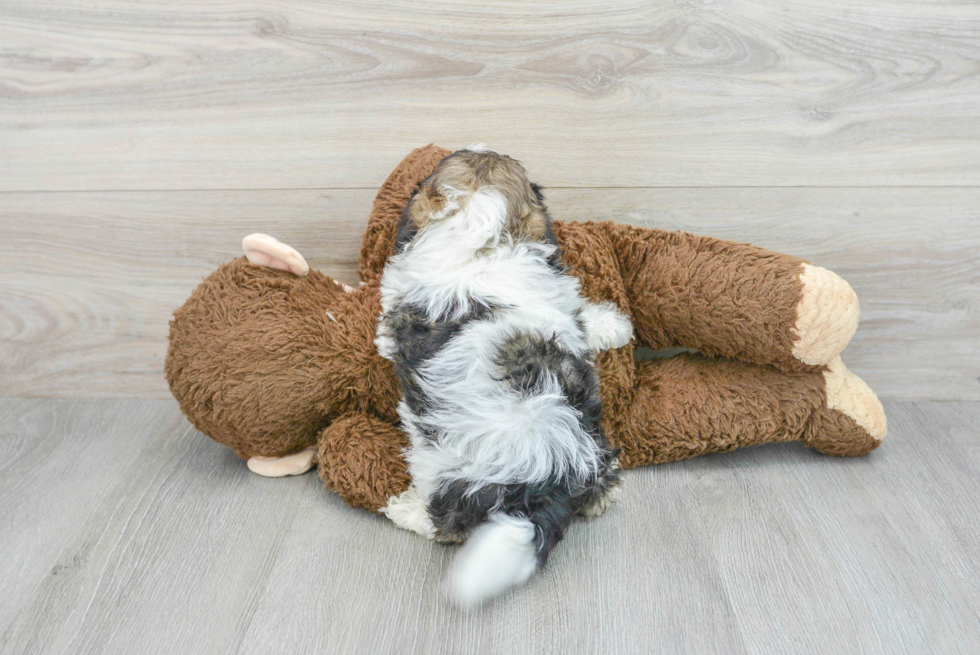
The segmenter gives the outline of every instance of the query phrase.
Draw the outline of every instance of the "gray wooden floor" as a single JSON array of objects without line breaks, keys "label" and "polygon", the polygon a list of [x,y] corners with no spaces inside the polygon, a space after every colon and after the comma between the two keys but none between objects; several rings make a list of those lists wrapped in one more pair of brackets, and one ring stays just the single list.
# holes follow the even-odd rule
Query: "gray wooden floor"
[{"label": "gray wooden floor", "polygon": [[0,581],[0,645],[3,653],[655,653],[967,653],[980,651],[980,402],[888,402],[891,432],[882,448],[865,458],[847,460],[824,457],[795,444],[767,446],[626,473],[624,503],[596,522],[576,524],[545,570],[528,584],[478,613],[462,614],[448,604],[441,587],[453,550],[397,529],[381,517],[350,509],[321,488],[314,473],[281,481],[256,477],[227,450],[193,430],[168,400],[11,400],[0,401]]}]

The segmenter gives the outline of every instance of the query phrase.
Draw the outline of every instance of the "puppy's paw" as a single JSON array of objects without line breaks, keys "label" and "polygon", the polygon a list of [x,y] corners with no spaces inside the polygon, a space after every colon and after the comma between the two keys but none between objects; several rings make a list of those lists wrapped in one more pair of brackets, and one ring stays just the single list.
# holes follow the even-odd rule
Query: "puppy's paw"
[{"label": "puppy's paw", "polygon": [[394,522],[400,528],[414,532],[432,540],[436,535],[436,530],[427,512],[424,498],[420,495],[415,486],[411,485],[400,495],[390,497],[386,506],[379,509],[378,511]]},{"label": "puppy's paw", "polygon": [[616,306],[610,303],[601,305],[587,302],[580,315],[584,324],[588,344],[591,349],[598,351],[623,347],[629,344],[633,336],[633,329],[630,320],[620,312]]},{"label": "puppy's paw", "polygon": [[385,359],[392,360],[396,351],[395,341],[390,337],[382,335],[377,335],[374,340],[375,346],[379,354]]},{"label": "puppy's paw", "polygon": [[602,515],[612,506],[621,502],[622,492],[621,488],[618,484],[609,489],[606,493],[599,497],[596,501],[584,506],[579,510],[579,514],[585,519],[590,521]]}]

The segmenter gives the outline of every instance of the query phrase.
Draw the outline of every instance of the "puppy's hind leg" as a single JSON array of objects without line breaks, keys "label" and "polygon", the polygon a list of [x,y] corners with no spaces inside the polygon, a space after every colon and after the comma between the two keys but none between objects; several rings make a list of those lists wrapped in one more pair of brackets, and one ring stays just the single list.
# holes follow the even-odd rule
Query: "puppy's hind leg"
[{"label": "puppy's hind leg", "polygon": [[621,501],[622,494],[618,460],[613,460],[608,471],[596,483],[589,493],[585,502],[577,513],[587,520],[592,520],[602,515],[611,507]]},{"label": "puppy's hind leg", "polygon": [[414,532],[429,539],[434,539],[436,531],[432,521],[429,516],[425,501],[415,486],[411,485],[402,494],[390,497],[387,505],[377,510],[388,518],[400,528]]},{"label": "puppy's hind leg", "polygon": [[544,566],[552,549],[561,540],[574,515],[574,508],[568,494],[562,491],[542,490],[538,493],[527,493],[518,488],[509,500],[514,501],[519,497],[523,502],[523,510],[520,502],[511,502],[512,510],[491,512],[486,522],[476,527],[454,560],[449,583],[450,594],[456,603],[465,607],[475,607],[490,598],[527,581],[534,572]]}]

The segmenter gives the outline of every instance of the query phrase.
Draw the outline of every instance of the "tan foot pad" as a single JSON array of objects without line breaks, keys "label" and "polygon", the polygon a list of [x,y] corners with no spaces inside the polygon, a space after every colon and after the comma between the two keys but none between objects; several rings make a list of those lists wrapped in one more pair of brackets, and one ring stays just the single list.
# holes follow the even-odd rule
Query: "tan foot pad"
[{"label": "tan foot pad", "polygon": [[831,271],[804,263],[800,279],[803,285],[803,294],[797,306],[797,318],[792,331],[798,337],[793,347],[793,356],[808,365],[825,365],[842,352],[857,328],[860,313],[857,296],[847,282]]},{"label": "tan foot pad", "polygon": [[303,474],[312,468],[315,451],[312,447],[282,458],[273,458],[257,456],[250,458],[247,463],[248,469],[257,474],[267,477],[282,477]]},{"label": "tan foot pad", "polygon": [[878,398],[865,382],[847,369],[838,356],[828,366],[828,370],[824,372],[826,384],[827,404],[830,409],[838,411],[848,416],[871,436],[874,440],[881,441],[887,432],[887,422],[883,408]]},{"label": "tan foot pad", "polygon": [[243,239],[242,246],[248,260],[254,264],[289,271],[298,276],[306,276],[309,271],[309,266],[303,257],[293,248],[268,235],[260,233],[256,233],[247,236]]}]

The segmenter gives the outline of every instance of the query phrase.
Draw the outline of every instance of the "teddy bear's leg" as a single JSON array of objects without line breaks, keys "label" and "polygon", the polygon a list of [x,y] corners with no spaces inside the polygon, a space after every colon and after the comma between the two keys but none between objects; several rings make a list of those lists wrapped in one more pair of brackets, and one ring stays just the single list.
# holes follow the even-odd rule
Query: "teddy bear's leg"
[{"label": "teddy bear's leg", "polygon": [[314,464],[315,449],[311,447],[294,454],[279,458],[258,456],[254,456],[248,459],[247,466],[253,472],[266,477],[282,477],[303,474],[312,468]]},{"label": "teddy bear's leg", "polygon": [[726,357],[793,370],[828,364],[842,351],[856,330],[859,314],[858,299],[848,283],[835,274],[794,257],[743,244],[676,232],[661,231],[616,224],[602,224],[611,240],[639,344],[655,349],[685,346],[709,355]]},{"label": "teddy bear's leg", "polygon": [[293,248],[268,235],[260,233],[255,233],[247,236],[243,239],[242,246],[247,259],[254,264],[291,272],[300,277],[307,275],[309,271],[309,266],[303,257]]},{"label": "teddy bear's leg", "polygon": [[799,440],[825,454],[855,456],[865,454],[880,444],[885,432],[885,417],[880,403],[867,386],[839,363],[825,369],[787,371],[731,360],[683,354],[678,357],[639,363],[636,372],[636,385],[629,415],[612,427],[609,435],[622,450],[620,460],[624,468],[671,461],[758,444]]},{"label": "teddy bear's leg", "polygon": [[823,371],[826,395],[826,403],[812,417],[803,438],[804,442],[820,451],[828,454],[843,455],[852,454],[860,443],[868,443],[873,448],[881,442],[887,431],[887,422],[882,406],[876,395],[864,381],[848,370],[838,355]]}]

